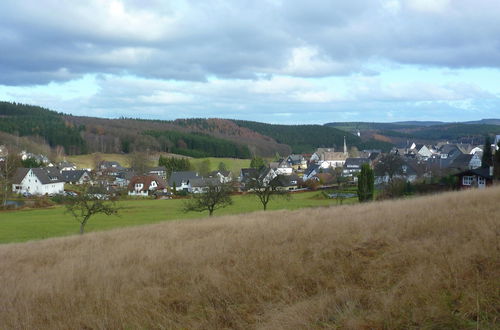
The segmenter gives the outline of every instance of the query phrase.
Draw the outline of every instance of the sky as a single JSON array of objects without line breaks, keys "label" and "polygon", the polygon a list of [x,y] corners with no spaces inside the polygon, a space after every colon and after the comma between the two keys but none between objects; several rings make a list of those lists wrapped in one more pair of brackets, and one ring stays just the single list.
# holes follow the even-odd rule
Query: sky
[{"label": "sky", "polygon": [[289,124],[324,123],[338,121],[395,121],[420,120],[461,121],[500,117],[500,0],[258,0],[170,0],[99,0],[71,1],[49,0],[1,0],[0,5],[0,100],[34,104],[70,114],[114,118],[125,117],[155,119],[198,118],[227,118]]}]

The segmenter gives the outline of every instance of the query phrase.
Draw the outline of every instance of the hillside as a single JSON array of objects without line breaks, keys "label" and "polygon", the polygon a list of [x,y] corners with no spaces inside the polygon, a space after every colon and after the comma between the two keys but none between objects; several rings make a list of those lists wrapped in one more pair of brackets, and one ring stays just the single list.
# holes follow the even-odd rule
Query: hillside
[{"label": "hillside", "polygon": [[42,328],[47,329],[94,328],[133,329],[137,328],[238,329],[293,329],[316,328],[371,329],[473,329],[493,329],[500,318],[498,288],[500,284],[499,247],[500,219],[498,215],[499,186],[491,189],[449,193],[406,200],[380,202],[361,205],[291,211],[261,212],[209,219],[180,221],[27,243],[0,245],[1,323],[4,328]]},{"label": "hillside", "polygon": [[270,124],[250,121],[234,120],[237,125],[250,129],[264,135],[271,137],[280,143],[288,144],[292,148],[292,152],[297,153],[308,153],[313,151],[319,147],[334,147],[341,150],[345,136],[348,147],[356,146],[359,150],[368,149],[381,149],[387,152],[393,146],[389,143],[385,143],[380,141],[372,140],[364,141],[357,136],[348,132],[332,127],[321,125],[286,125]]},{"label": "hillside", "polygon": [[431,143],[444,140],[465,143],[480,144],[484,142],[484,136],[488,135],[492,136],[500,133],[500,120],[492,119],[483,119],[483,120],[459,123],[430,122],[414,121],[387,123],[344,122],[329,123],[324,125],[349,132],[355,132],[360,129],[362,136],[382,139],[396,143],[409,139],[418,141]]}]

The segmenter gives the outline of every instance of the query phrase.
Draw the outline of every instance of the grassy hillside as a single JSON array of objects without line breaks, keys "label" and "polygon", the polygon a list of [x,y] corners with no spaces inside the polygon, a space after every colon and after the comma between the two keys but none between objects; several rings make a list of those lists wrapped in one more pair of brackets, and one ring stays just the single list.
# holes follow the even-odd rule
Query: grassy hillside
[{"label": "grassy hillside", "polygon": [[70,328],[149,329],[316,329],[494,329],[500,317],[498,289],[500,285],[499,246],[500,220],[498,216],[499,187],[482,191],[474,190],[413,199],[349,206],[291,211],[280,211],[160,224],[35,242],[0,246],[1,319],[3,328],[66,329]]},{"label": "grassy hillside", "polygon": [[[66,213],[64,207],[53,207],[55,208],[0,212],[0,243],[17,242],[60,236],[76,234],[78,230],[77,223],[71,215]],[[162,221],[204,217],[208,216],[208,212],[202,213],[195,212],[183,213],[183,199],[175,199],[173,200],[131,200],[118,202],[117,205],[122,208],[117,216],[97,215],[91,219],[87,227],[87,231],[97,231],[128,226],[148,224]],[[336,205],[336,201],[322,197],[319,192],[294,193],[290,201],[282,199],[272,200],[268,206],[270,210],[289,209],[296,209],[321,206]],[[216,215],[225,215],[246,213],[261,210],[262,206],[254,196],[249,195],[241,196],[233,197],[233,205],[215,212]],[[357,199],[344,200],[344,203],[356,203]]]},{"label": "grassy hillside", "polygon": [[[223,162],[232,173],[238,175],[241,168],[246,168],[250,166],[250,159],[224,158],[213,157],[199,158],[189,158],[191,163],[195,169],[203,162],[207,160],[210,162],[210,170],[216,170],[220,162]],[[69,156],[65,159],[74,163],[80,168],[94,168],[95,154],[87,154],[85,155]],[[118,161],[123,167],[128,167],[130,158],[128,154],[98,154],[100,159],[108,161]],[[151,158],[151,166],[157,166],[158,162],[159,154],[154,154]],[[162,153],[163,156],[168,157],[186,157],[181,155]]]}]

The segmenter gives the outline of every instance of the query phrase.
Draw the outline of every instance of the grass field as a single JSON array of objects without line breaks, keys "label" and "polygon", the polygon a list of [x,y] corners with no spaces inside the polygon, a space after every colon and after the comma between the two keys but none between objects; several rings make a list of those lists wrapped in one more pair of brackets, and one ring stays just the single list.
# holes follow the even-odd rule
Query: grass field
[{"label": "grass field", "polygon": [[[74,234],[78,233],[78,224],[70,214],[66,214],[64,207],[58,206],[53,208],[0,212],[0,243],[19,242]],[[86,231],[97,231],[120,227],[153,223],[168,220],[174,220],[190,218],[205,217],[208,213],[191,212],[187,213],[182,212],[183,202],[182,198],[172,200],[130,200],[118,202],[117,205],[122,208],[117,216],[97,215],[89,220]],[[330,205],[336,205],[336,201],[323,198],[319,192],[294,193],[289,201],[278,198],[271,201],[268,206],[269,210],[290,209]],[[249,195],[239,195],[234,197],[234,204],[226,208],[215,211],[214,215],[223,215],[252,212],[260,210],[261,206],[256,197]],[[344,203],[355,203],[356,199],[345,200]]]},{"label": "grass field", "polygon": [[[219,162],[223,162],[226,166],[233,174],[238,175],[241,168],[245,168],[250,166],[250,159],[220,158],[213,157],[203,158],[190,158],[188,157],[195,170],[202,162],[208,160],[210,163],[210,169],[214,170],[218,169]],[[76,164],[80,168],[94,168],[94,164],[95,154],[85,154],[87,155],[67,156],[67,160]],[[122,166],[127,167],[129,166],[129,156],[125,154],[99,154],[100,160],[115,161],[119,162]],[[156,166],[160,154],[155,154],[151,156],[151,166]],[[178,155],[161,153],[165,156],[185,157]]]},{"label": "grass field", "polygon": [[[345,329],[497,329],[500,318],[500,244],[500,218],[498,214],[500,186],[486,189],[446,193],[416,198],[324,208],[259,212],[195,220],[173,221],[24,243],[0,245],[0,329]],[[138,218],[143,218],[144,212],[136,209]],[[237,201],[239,207],[249,207],[242,201]]]}]

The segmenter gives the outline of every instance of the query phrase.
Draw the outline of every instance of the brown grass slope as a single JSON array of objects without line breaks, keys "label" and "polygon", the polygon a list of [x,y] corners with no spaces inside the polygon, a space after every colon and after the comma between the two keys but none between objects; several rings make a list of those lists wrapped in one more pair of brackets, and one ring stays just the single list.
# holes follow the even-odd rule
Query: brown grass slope
[{"label": "brown grass slope", "polygon": [[500,186],[482,191],[457,192],[406,200],[381,202],[362,205],[289,211],[264,212],[219,218],[167,223],[35,242],[0,246],[0,329],[70,329],[75,328],[106,329],[305,329],[328,328],[357,329],[438,329],[495,328],[499,320]]}]

